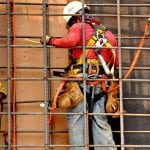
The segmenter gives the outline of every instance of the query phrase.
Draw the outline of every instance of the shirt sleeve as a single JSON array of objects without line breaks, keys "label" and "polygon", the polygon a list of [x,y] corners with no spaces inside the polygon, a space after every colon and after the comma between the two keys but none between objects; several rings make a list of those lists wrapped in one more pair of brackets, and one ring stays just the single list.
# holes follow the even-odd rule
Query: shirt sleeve
[{"label": "shirt sleeve", "polygon": [[82,36],[82,28],[81,24],[77,23],[73,25],[69,30],[69,32],[67,36],[62,38],[54,38],[54,37],[50,39],[49,44],[52,45],[57,46],[55,47],[68,48],[72,48],[76,46],[81,42]]}]

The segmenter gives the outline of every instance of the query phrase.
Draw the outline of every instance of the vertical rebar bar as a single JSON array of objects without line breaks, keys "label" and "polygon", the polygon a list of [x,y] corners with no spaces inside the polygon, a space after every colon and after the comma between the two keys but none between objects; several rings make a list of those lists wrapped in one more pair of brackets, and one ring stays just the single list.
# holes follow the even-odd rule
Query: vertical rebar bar
[{"label": "vertical rebar bar", "polygon": [[48,150],[49,140],[49,136],[48,132],[49,134],[48,121],[48,94],[47,89],[48,85],[47,76],[47,51],[46,42],[47,26],[47,18],[46,13],[47,15],[47,10],[48,4],[47,6],[48,1],[47,0],[43,0],[43,8],[42,6],[43,10],[43,33],[44,41],[43,46],[44,44],[43,53],[43,64],[44,70],[43,68],[44,87],[44,101],[45,105],[44,110],[44,127],[45,135],[44,133],[45,137],[45,147],[44,145],[45,150]]},{"label": "vertical rebar bar", "polygon": [[123,93],[122,78],[122,66],[121,51],[121,24],[120,9],[120,0],[117,0],[117,17],[118,33],[118,42],[119,58],[119,83],[120,91],[119,89],[120,93],[120,113],[121,111],[120,116],[120,129],[121,143],[120,142],[121,146],[121,150],[122,150],[126,149],[124,147],[124,125],[123,110]]},{"label": "vertical rebar bar", "polygon": [[8,119],[8,150],[11,150],[11,92],[10,94],[11,88],[11,73],[9,72],[11,72],[10,68],[11,70],[10,65],[10,39],[11,29],[11,25],[10,27],[11,22],[10,19],[11,21],[10,14],[10,3],[11,2],[7,1],[7,85],[8,83],[7,87],[8,91],[7,101],[8,99],[7,103]]},{"label": "vertical rebar bar", "polygon": [[88,149],[89,145],[88,134],[88,114],[86,106],[86,61],[85,63],[86,55],[86,50],[85,46],[86,48],[85,41],[85,19],[84,4],[85,6],[84,0],[81,0],[82,4],[82,45],[83,43],[82,48],[83,53],[82,51],[83,57],[82,55],[83,63],[83,78],[84,78],[83,82],[83,86],[84,100],[84,112],[83,110],[84,114],[83,113],[84,117],[85,130],[84,133],[85,131],[85,149],[89,150]]},{"label": "vertical rebar bar", "polygon": [[[50,59],[51,57],[50,52],[50,48],[47,48],[47,76],[50,77],[51,77],[51,63]],[[47,88],[48,92],[47,90],[48,94],[48,106],[51,107],[50,104],[51,106],[51,93],[52,89],[50,88],[52,88],[51,84],[51,80],[48,80],[48,84],[47,82],[48,86]],[[46,27],[46,34],[49,35],[49,17],[52,17],[48,15],[49,13],[48,1],[47,0],[46,15],[47,13],[46,18],[46,22],[47,20]],[[50,133],[49,135],[49,144],[53,143],[52,142],[52,137]],[[49,134],[51,130],[51,126],[48,127],[49,132]],[[53,149],[51,148],[49,147],[49,149]]]}]

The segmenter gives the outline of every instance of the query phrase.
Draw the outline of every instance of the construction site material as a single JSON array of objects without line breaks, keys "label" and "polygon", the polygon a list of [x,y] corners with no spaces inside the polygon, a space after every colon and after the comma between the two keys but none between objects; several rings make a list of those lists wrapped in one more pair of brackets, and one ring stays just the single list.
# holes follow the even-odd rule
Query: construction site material
[{"label": "construction site material", "polygon": [[[88,113],[84,109],[84,113],[69,114],[61,109],[57,109],[53,112],[49,112],[48,106],[53,97],[56,90],[63,78],[52,76],[52,70],[58,70],[62,71],[66,67],[67,61],[63,59],[67,57],[67,49],[57,49],[53,46],[47,46],[45,40],[43,45],[39,44],[39,39],[43,36],[47,35],[58,36],[58,35],[63,36],[67,33],[64,23],[62,10],[68,1],[66,0],[59,1],[45,0],[21,0],[12,1],[0,0],[0,25],[2,30],[0,30],[0,49],[1,53],[0,58],[0,82],[7,86],[8,94],[7,99],[3,101],[4,108],[0,115],[2,115],[2,124],[0,132],[0,149],[6,149],[10,150],[15,149],[20,150],[32,149],[37,150],[42,149],[47,150],[52,148],[55,149],[67,150],[71,147],[96,147],[108,147],[112,145],[89,145],[87,140],[84,145],[69,145],[68,140],[68,132],[65,115],[82,115],[86,118],[93,115],[108,116],[108,117],[114,113]],[[120,130],[113,129],[113,133],[121,136],[121,143],[114,145],[122,150],[127,149],[144,149],[146,150],[150,148],[149,141],[150,132],[149,129],[149,99],[149,69],[150,71],[149,62],[149,37],[145,37],[145,47],[137,46],[143,34],[143,28],[147,19],[149,16],[149,7],[150,5],[147,0],[138,1],[134,0],[135,5],[130,1],[122,1],[118,0],[111,3],[104,1],[90,0],[88,6],[93,7],[93,13],[89,15],[98,17],[108,25],[116,35],[119,43],[120,63],[118,70],[120,75],[118,79],[99,79],[99,81],[115,81],[119,82],[120,90],[120,94],[119,98],[120,102],[120,112],[115,114],[116,116],[120,116],[119,123],[121,126]],[[123,78],[124,74],[129,70],[136,49],[141,50],[139,59],[132,69],[132,73],[125,78]],[[52,127],[48,125],[49,115],[54,115],[54,123]],[[92,79],[84,78],[82,82],[84,84]],[[79,81],[79,79],[72,79],[66,78],[66,81]],[[93,48],[84,44],[82,49],[89,48]],[[45,107],[41,108],[39,103],[44,103]],[[87,139],[87,131],[85,128],[85,139]],[[127,112],[123,113],[124,107]],[[86,87],[84,87],[84,94],[86,91]],[[85,36],[83,31],[83,37]]]}]

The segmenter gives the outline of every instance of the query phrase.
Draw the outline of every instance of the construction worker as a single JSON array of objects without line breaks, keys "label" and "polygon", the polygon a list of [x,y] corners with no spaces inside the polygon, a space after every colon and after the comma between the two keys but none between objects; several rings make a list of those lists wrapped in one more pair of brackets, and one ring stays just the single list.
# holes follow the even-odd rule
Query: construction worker
[{"label": "construction worker", "polygon": [[[65,6],[63,13],[66,14],[80,14],[73,16],[67,15],[63,15],[69,29],[68,35],[62,38],[53,37],[47,36],[43,39],[41,37],[41,43],[43,44],[45,38],[47,45],[52,45],[59,48],[70,48],[72,60],[72,62],[69,66],[69,70],[70,70],[76,75],[82,76],[83,68],[83,62],[82,57],[83,52],[82,48],[76,48],[83,45],[83,26],[85,33],[85,42],[86,46],[96,46],[88,44],[92,37],[95,31],[94,26],[98,26],[101,25],[100,21],[91,16],[88,15],[90,9],[86,4],[82,5],[82,3],[78,1],[72,1]],[[114,72],[110,75],[107,71],[108,68],[104,68],[109,64],[109,68],[113,68],[111,67],[114,66],[114,70],[118,65],[118,53],[116,48],[114,56],[111,48],[107,48],[106,43],[107,38],[107,45],[111,45],[113,47],[117,47],[117,42],[114,36],[105,26],[100,26],[104,29],[101,29],[102,35],[105,37],[100,37],[102,41],[98,46],[100,46],[99,50],[90,49],[86,56],[86,71],[87,77],[92,78],[100,78],[104,76],[107,77],[113,76]],[[116,150],[115,144],[114,142],[110,125],[108,124],[107,115],[93,115],[90,117],[89,131],[89,135],[90,139],[89,140],[90,144],[95,145],[94,150]],[[85,150],[85,127],[86,129],[85,120],[85,115],[67,115],[69,132],[70,145],[76,145],[70,148],[72,150]],[[87,110],[91,113],[105,113],[105,105],[107,96],[105,92],[103,91],[102,86],[102,82],[99,82],[99,84],[93,86],[93,85],[87,83],[86,90]],[[67,113],[84,113],[83,100],[78,105],[67,109]],[[84,7],[85,16],[84,20],[86,21],[82,25],[82,16],[83,11],[82,7]],[[101,56],[102,60],[101,62],[98,60],[97,53]],[[83,83],[79,83],[82,90],[83,90]],[[106,63],[102,65],[103,61]],[[91,146],[90,149],[94,149]]]}]

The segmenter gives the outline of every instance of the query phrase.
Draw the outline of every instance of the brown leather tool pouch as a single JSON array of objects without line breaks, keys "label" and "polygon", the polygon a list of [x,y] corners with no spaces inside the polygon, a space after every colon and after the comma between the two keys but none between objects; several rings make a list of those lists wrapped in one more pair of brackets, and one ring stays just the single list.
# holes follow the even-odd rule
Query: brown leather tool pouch
[{"label": "brown leather tool pouch", "polygon": [[[117,118],[120,116],[118,115],[114,115],[117,114],[121,113],[120,112],[120,103],[117,97],[119,91],[120,90],[116,89],[114,90],[113,90],[107,94],[106,110],[107,113],[114,113],[114,114],[113,116],[112,114],[112,118]],[[111,89],[115,88],[118,83],[116,82],[112,82],[110,87],[108,88]]]},{"label": "brown leather tool pouch", "polygon": [[58,98],[57,102],[57,106],[60,108],[70,108],[74,107],[78,104],[83,100],[83,94],[79,86],[78,82],[72,81],[68,82],[67,82],[64,87]]}]

